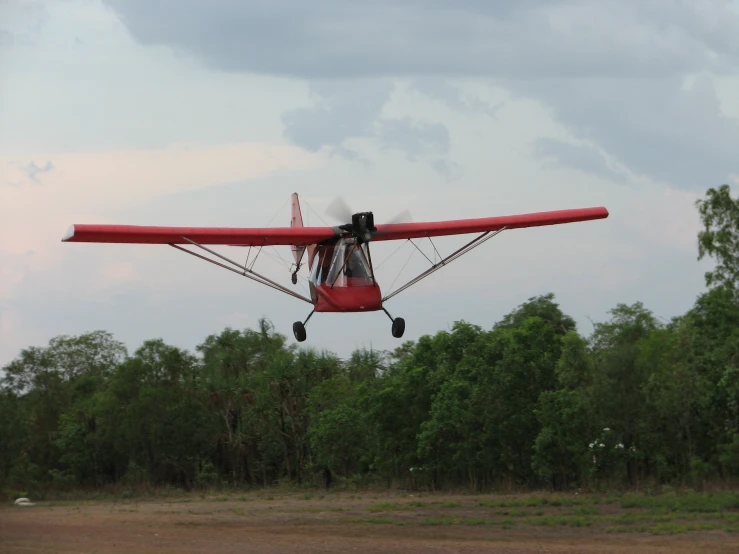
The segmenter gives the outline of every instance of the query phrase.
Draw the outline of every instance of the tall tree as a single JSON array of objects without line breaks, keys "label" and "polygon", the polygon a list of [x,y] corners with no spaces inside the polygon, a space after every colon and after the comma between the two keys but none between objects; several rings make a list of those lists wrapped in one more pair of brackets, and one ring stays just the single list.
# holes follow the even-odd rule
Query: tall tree
[{"label": "tall tree", "polygon": [[725,184],[716,189],[711,188],[706,192],[706,197],[696,202],[704,228],[698,235],[699,260],[707,256],[716,260],[715,270],[705,273],[706,283],[709,287],[724,286],[736,291],[739,284],[739,199],[732,198],[729,185]]}]

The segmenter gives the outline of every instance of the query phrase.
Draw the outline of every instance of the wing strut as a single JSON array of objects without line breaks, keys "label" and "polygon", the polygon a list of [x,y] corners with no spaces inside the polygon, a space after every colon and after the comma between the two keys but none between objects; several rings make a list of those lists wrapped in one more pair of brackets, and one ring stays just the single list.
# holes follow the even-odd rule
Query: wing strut
[{"label": "wing strut", "polygon": [[240,264],[184,236],[182,238],[188,242],[226,261],[242,270],[243,271],[239,271],[219,262],[180,246],[170,243],[170,246],[189,254],[209,262],[272,288],[304,301],[312,305],[315,304],[310,299],[283,286],[269,279],[247,267]]},{"label": "wing strut", "polygon": [[505,226],[500,229],[492,233],[489,231],[483,233],[445,258],[428,269],[404,285],[385,296],[382,300],[383,303],[413,285],[430,275],[442,267],[452,262],[481,244],[492,238],[507,228]]}]

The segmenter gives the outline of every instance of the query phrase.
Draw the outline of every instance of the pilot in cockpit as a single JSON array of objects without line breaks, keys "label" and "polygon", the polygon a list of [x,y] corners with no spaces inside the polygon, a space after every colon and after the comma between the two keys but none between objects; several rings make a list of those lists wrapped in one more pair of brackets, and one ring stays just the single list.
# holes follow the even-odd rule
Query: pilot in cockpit
[{"label": "pilot in cockpit", "polygon": [[347,261],[345,272],[346,277],[351,278],[368,279],[367,273],[361,259],[362,254],[357,246],[354,250]]}]

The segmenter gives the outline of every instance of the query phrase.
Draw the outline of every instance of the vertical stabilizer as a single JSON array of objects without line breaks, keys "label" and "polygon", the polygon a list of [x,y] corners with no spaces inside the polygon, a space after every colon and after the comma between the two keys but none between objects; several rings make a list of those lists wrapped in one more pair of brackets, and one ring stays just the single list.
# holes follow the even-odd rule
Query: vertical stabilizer
[{"label": "vertical stabilizer", "polygon": [[[300,205],[299,198],[297,193],[293,193],[291,200],[291,216],[290,227],[303,227],[303,220]],[[306,249],[305,245],[292,245],[291,247],[296,265],[298,267]]]}]

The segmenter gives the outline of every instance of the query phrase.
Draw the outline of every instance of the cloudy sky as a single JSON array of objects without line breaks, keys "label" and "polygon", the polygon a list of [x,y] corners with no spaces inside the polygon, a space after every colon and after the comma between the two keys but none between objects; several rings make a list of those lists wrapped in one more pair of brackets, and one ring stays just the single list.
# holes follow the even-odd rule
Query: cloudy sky
[{"label": "cloudy sky", "polygon": [[[703,274],[710,265],[696,260],[699,223],[694,203],[708,188],[727,183],[739,188],[739,3],[719,0],[586,0],[495,2],[479,0],[315,0],[236,1],[150,0],[0,0],[0,366],[26,346],[42,345],[55,336],[106,328],[132,348],[155,336],[187,349],[227,326],[243,328],[266,316],[291,339],[291,323],[308,315],[305,304],[164,246],[63,244],[59,241],[71,223],[242,226],[288,225],[290,193],[300,193],[305,217],[311,224],[338,223],[324,214],[329,201],[341,194],[356,211],[372,210],[380,223],[408,208],[415,221],[488,216],[603,205],[612,213],[606,221],[506,232],[389,302],[391,314],[405,317],[407,340],[446,328],[460,318],[487,327],[531,296],[551,292],[587,335],[615,304],[640,301],[665,320],[686,311],[704,288]],[[390,335],[390,321],[382,313],[357,315],[318,314],[310,320],[307,344],[345,354],[357,347],[391,348],[400,343]],[[376,244],[374,257],[383,288],[399,285],[427,267],[410,244]],[[289,286],[288,247],[266,250],[255,266]],[[438,248],[449,254],[469,237],[439,239]],[[223,252],[242,260],[244,249],[223,247]]]}]

